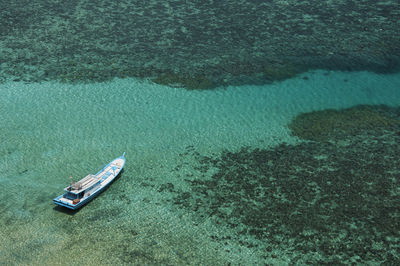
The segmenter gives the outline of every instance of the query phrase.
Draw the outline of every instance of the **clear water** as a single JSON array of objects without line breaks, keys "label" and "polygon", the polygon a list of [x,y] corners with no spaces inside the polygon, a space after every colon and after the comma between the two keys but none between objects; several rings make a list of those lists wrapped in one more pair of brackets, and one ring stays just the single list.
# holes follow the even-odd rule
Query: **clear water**
[{"label": "clear water", "polygon": [[[0,162],[0,265],[205,265],[400,265],[400,162],[400,141],[399,6],[396,1],[316,1],[240,1],[236,0],[195,2],[178,0],[154,1],[74,0],[0,1]],[[55,206],[51,200],[62,193],[71,176],[76,180],[94,172],[124,152],[127,160],[124,171],[107,190],[83,208],[74,212]]]},{"label": "clear water", "polygon": [[[117,79],[111,82],[86,85],[72,85],[49,82],[30,84],[13,82],[0,85],[1,112],[0,183],[1,206],[0,256],[3,264],[58,264],[66,262],[90,264],[105,263],[219,264],[229,263],[257,264],[262,261],[263,249],[241,246],[237,240],[213,241],[211,235],[222,236],[230,232],[227,226],[215,224],[212,217],[198,220],[197,214],[169,204],[170,193],[159,193],[161,184],[172,183],[178,189],[188,186],[184,176],[191,173],[184,167],[177,173],[172,170],[183,161],[195,165],[193,158],[181,158],[188,146],[204,155],[217,154],[223,150],[239,150],[242,146],[259,147],[274,146],[281,142],[296,143],[296,139],[289,134],[287,125],[297,113],[330,108],[344,108],[360,104],[384,104],[398,107],[400,103],[400,75],[380,75],[366,72],[350,73],[316,71],[304,74],[310,79],[295,78],[271,85],[232,87],[202,92],[171,88],[133,79]],[[105,192],[87,206],[75,213],[54,208],[51,199],[60,193],[67,183],[70,175],[77,178],[97,171],[104,164],[123,153],[127,153],[126,168],[118,180]],[[271,262],[280,263],[288,262],[294,255],[286,250],[274,250],[278,257]]]}]

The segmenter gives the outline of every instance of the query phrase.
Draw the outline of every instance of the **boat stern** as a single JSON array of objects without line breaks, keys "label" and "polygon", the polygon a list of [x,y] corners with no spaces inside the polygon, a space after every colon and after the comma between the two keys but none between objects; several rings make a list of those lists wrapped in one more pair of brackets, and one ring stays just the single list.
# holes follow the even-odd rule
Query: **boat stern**
[{"label": "boat stern", "polygon": [[81,204],[77,203],[78,204],[73,204],[73,202],[70,203],[65,200],[61,200],[64,199],[62,194],[59,196],[53,199],[53,203],[57,205],[65,207],[70,209],[75,210],[79,208]]}]

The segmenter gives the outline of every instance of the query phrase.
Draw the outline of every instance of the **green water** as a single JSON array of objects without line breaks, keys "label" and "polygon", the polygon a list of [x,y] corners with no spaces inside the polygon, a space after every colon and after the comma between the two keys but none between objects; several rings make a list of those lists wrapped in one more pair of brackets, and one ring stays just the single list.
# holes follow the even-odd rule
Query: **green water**
[{"label": "green water", "polygon": [[[207,169],[206,178],[192,169],[199,165],[195,153],[205,156],[216,156],[223,150],[236,151],[245,146],[253,148],[270,148],[283,142],[297,144],[300,140],[290,135],[287,125],[298,113],[331,108],[345,108],[360,104],[384,104],[391,106],[400,106],[400,75],[381,75],[364,72],[348,73],[318,71],[306,74],[307,80],[300,77],[268,85],[219,88],[211,91],[190,91],[153,84],[145,80],[119,79],[104,83],[72,85],[49,82],[26,84],[19,82],[0,84],[0,264],[42,264],[53,265],[69,263],[74,264],[197,264],[218,265],[231,263],[238,264],[285,264],[302,254],[291,247],[278,247],[267,252],[265,247],[270,247],[268,238],[261,241],[250,235],[234,238],[238,231],[217,220],[213,215],[205,216],[174,204],[175,191],[189,191],[190,185],[184,179],[203,180],[213,174],[213,169]],[[90,173],[95,173],[104,165],[125,151],[127,160],[124,171],[108,190],[78,212],[72,212],[53,207],[52,198],[60,194],[69,181],[69,176],[79,179]],[[173,189],[168,190],[165,184],[172,184]],[[310,253],[316,259],[322,255]]]}]

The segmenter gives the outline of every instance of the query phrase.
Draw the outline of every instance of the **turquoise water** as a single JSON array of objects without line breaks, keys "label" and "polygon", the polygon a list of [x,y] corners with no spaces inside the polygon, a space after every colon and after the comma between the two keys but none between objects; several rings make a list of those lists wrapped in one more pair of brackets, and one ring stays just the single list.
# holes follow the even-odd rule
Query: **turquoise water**
[{"label": "turquoise water", "polygon": [[[266,248],[272,245],[268,238],[258,239],[251,234],[238,237],[237,228],[232,228],[212,215],[206,216],[173,203],[180,191],[190,191],[188,180],[205,180],[218,170],[211,168],[201,175],[198,167],[197,155],[214,157],[224,151],[237,152],[243,147],[269,149],[283,143],[294,145],[302,141],[291,135],[288,125],[297,114],[333,108],[338,109],[351,107],[362,104],[400,107],[400,74],[378,74],[367,72],[339,72],[318,70],[272,84],[222,87],[207,91],[191,91],[159,85],[143,80],[131,78],[117,79],[108,82],[76,85],[48,81],[39,83],[7,82],[0,85],[0,264],[63,264],[67,261],[73,264],[203,264],[212,265],[229,264],[286,264],[295,259],[301,264],[306,262],[298,257],[323,259],[325,255],[313,252],[303,253],[292,246],[275,245],[273,250]],[[79,179],[87,174],[97,172],[104,164],[126,151],[126,169],[107,191],[76,213],[53,207],[52,200],[69,183],[69,176]],[[362,257],[365,263],[377,263],[377,257]],[[389,241],[398,242],[398,229]],[[394,247],[388,251],[398,260]],[[342,256],[350,261],[358,256]],[[385,245],[377,242],[373,245]]]}]

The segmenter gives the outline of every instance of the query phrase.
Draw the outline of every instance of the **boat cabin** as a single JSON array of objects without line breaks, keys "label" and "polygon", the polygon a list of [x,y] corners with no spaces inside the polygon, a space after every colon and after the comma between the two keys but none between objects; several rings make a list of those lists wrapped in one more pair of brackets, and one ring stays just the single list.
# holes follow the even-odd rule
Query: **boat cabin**
[{"label": "boat cabin", "polygon": [[76,202],[80,202],[78,201],[85,196],[85,192],[89,191],[96,187],[96,186],[100,185],[101,178],[93,175],[89,175],[87,176],[81,180],[72,184],[64,189],[66,192],[63,197],[67,199],[69,199]]},{"label": "boat cabin", "polygon": [[68,192],[64,194],[64,198],[72,200],[79,199],[81,199],[84,195],[84,191],[78,194],[73,193],[69,192]]}]

